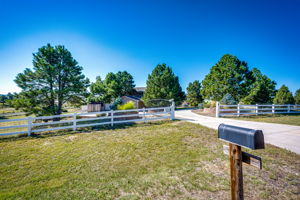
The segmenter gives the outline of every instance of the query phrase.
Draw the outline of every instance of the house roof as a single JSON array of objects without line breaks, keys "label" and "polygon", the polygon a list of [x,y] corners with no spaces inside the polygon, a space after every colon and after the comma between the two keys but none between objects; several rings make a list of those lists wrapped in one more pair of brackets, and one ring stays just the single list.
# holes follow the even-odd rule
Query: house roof
[{"label": "house roof", "polygon": [[134,89],[138,92],[145,92],[146,87],[135,87]]},{"label": "house roof", "polygon": [[125,97],[132,99],[136,101],[142,100],[141,99],[141,97],[139,96],[126,96],[128,95],[124,96]]}]

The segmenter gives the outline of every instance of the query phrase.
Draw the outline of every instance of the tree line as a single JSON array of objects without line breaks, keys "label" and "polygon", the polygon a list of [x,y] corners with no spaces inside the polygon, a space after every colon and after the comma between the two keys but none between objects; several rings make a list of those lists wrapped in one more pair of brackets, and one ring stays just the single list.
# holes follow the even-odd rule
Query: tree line
[{"label": "tree line", "polygon": [[[29,114],[42,115],[60,115],[63,111],[63,106],[67,104],[78,106],[87,103],[96,103],[98,102],[120,104],[120,97],[126,95],[137,95],[137,91],[134,90],[135,85],[132,75],[126,71],[120,71],[116,73],[111,72],[106,75],[103,80],[99,75],[93,84],[85,76],[82,71],[83,69],[73,57],[69,51],[62,45],[54,46],[48,44],[38,49],[38,52],[33,54],[33,69],[27,68],[16,76],[15,82],[23,91],[7,99],[2,95],[0,99],[3,102],[9,102],[10,105]],[[276,82],[261,73],[257,68],[249,69],[248,64],[244,61],[240,61],[237,57],[226,54],[212,67],[202,82],[196,80],[190,83],[187,88],[187,94],[184,93],[179,83],[179,78],[173,73],[172,68],[164,64],[158,64],[148,76],[146,84],[146,88],[142,98],[146,105],[151,105],[151,100],[158,99],[173,99],[178,106],[185,100],[192,106],[196,106],[206,100],[230,102],[233,103],[240,102],[245,104],[262,103],[269,103],[273,102],[277,104],[294,103],[300,103],[300,89],[296,91],[295,97],[284,84],[277,92],[275,88]]]},{"label": "tree line", "polygon": [[300,93],[299,88],[296,92],[294,97],[286,85],[282,85],[278,91],[275,89],[276,85],[276,82],[265,75],[257,68],[250,69],[247,62],[239,60],[236,56],[226,54],[211,68],[209,73],[207,74],[202,82],[202,87],[200,92],[203,97],[201,98],[217,101],[226,104],[234,104],[238,103],[245,104],[263,104],[267,103],[282,104],[288,104],[299,103]]}]

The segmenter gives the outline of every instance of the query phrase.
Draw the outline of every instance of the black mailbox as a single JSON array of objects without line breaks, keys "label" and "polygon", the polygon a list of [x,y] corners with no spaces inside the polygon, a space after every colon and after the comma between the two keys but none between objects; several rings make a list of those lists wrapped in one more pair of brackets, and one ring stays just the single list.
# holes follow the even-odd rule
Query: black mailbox
[{"label": "black mailbox", "polygon": [[263,133],[261,130],[257,130],[245,128],[229,125],[224,124],[220,124],[218,128],[218,138],[225,141],[241,146],[252,149],[264,149],[264,138]]}]

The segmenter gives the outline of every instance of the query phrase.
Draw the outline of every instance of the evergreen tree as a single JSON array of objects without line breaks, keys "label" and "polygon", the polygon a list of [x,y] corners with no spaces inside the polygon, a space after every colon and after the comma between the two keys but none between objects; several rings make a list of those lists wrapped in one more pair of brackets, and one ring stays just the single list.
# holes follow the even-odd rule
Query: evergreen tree
[{"label": "evergreen tree", "polygon": [[89,84],[89,80],[82,74],[82,68],[72,56],[70,52],[63,46],[59,45],[54,47],[49,44],[40,48],[37,53],[33,54],[33,70],[29,69],[30,68],[25,69],[23,73],[19,73],[16,78],[15,81],[22,90],[18,96],[18,97],[13,100],[14,107],[22,110],[28,114],[45,115],[58,115],[62,113],[62,107],[64,103],[80,104],[84,101],[87,93],[86,90]]},{"label": "evergreen tree", "polygon": [[292,94],[289,90],[287,86],[283,85],[281,87],[276,94],[276,95],[273,102],[275,103],[273,104],[292,104],[294,103],[294,99]]},{"label": "evergreen tree", "polygon": [[240,61],[237,57],[227,54],[218,61],[218,63],[211,68],[209,74],[207,74],[202,82],[202,88],[201,92],[204,98],[207,99],[218,101],[222,99],[225,94],[232,94],[233,98],[239,101],[240,99],[245,97],[248,93],[250,86],[254,81],[250,71],[249,71],[247,63],[243,61]]},{"label": "evergreen tree", "polygon": [[295,99],[295,104],[300,104],[300,89],[299,89],[295,92],[294,101]]},{"label": "evergreen tree", "polygon": [[187,102],[192,106],[199,106],[197,105],[203,101],[203,100],[202,96],[200,92],[201,88],[201,84],[198,80],[194,80],[196,81],[189,83],[188,87],[187,88]]},{"label": "evergreen tree", "polygon": [[2,105],[3,108],[4,106],[4,105],[7,99],[8,99],[6,95],[0,94],[0,102]]},{"label": "evergreen tree", "polygon": [[265,75],[262,74],[257,68],[253,68],[252,73],[254,80],[253,84],[249,87],[250,91],[248,95],[240,101],[244,104],[248,104],[265,103],[271,103],[273,98],[274,98],[276,92],[275,87],[277,82],[273,81]]},{"label": "evergreen tree", "polygon": [[119,91],[116,91],[116,95],[115,93],[114,97],[127,95],[131,94],[134,90],[135,85],[134,82],[132,75],[126,71],[120,71],[116,73],[116,78],[118,83],[120,87],[119,86]]},{"label": "evergreen tree", "polygon": [[150,75],[148,75],[148,77],[146,89],[143,98],[147,106],[148,104],[149,106],[150,100],[157,99],[174,99],[174,100],[177,106],[178,105],[184,100],[185,96],[179,83],[179,79],[178,78],[173,72],[171,68],[165,64],[158,64],[154,69]]},{"label": "evergreen tree", "polygon": [[238,103],[231,94],[227,93],[229,94],[225,94],[224,96],[220,101],[221,104],[226,105],[234,105]]}]

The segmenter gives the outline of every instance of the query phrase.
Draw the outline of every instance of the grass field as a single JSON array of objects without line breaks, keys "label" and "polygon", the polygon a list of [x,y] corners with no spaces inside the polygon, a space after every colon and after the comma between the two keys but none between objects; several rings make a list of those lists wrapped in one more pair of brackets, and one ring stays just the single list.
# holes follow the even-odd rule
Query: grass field
[{"label": "grass field", "polygon": [[235,117],[234,119],[244,120],[251,121],[264,122],[271,123],[286,124],[291,125],[295,125],[300,126],[300,115],[292,114],[288,115],[288,114],[285,115],[281,114],[278,114],[274,115],[265,115],[251,116],[247,116]]},{"label": "grass field", "polygon": [[[0,138],[0,199],[230,199],[228,157],[222,154],[222,143],[217,138],[216,131],[195,124],[178,121],[173,122],[167,122],[121,126],[115,129],[89,130],[80,133],[64,132],[58,132],[50,134],[38,135],[34,137],[20,137]],[[300,156],[282,149],[267,145],[265,150],[260,150],[253,153],[263,158],[263,169],[259,170],[244,164],[244,181],[245,199],[300,199]]]}]

